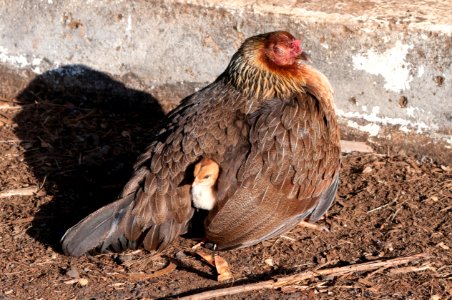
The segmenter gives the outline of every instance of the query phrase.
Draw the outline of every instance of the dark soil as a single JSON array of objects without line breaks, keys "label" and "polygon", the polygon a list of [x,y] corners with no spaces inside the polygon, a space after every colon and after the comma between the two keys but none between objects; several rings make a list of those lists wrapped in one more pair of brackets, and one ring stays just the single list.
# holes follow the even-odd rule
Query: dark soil
[{"label": "dark soil", "polygon": [[[105,90],[122,92],[108,95],[93,94],[83,91],[57,91],[46,86],[46,82],[38,79],[15,100],[0,100],[0,192],[35,185],[41,189],[35,194],[0,198],[1,211],[0,236],[0,299],[141,299],[176,298],[225,287],[248,284],[319,268],[329,268],[424,253],[430,255],[428,259],[397,267],[340,276],[319,277],[276,290],[263,290],[227,296],[227,299],[445,299],[452,297],[452,257],[451,246],[452,174],[451,167],[437,164],[429,159],[388,153],[384,155],[356,153],[344,155],[341,181],[338,198],[326,217],[317,223],[330,229],[330,233],[299,227],[282,236],[248,248],[220,253],[229,262],[234,278],[233,282],[217,283],[214,271],[198,259],[183,253],[197,242],[182,237],[163,253],[155,257],[142,250],[116,254],[112,253],[78,258],[68,257],[61,253],[59,240],[66,229],[97,208],[114,199],[130,175],[133,162],[152,138],[152,130],[163,116],[163,111],[152,96],[128,89],[107,78],[110,85]],[[140,272],[150,274],[163,268],[171,262],[178,266],[172,273],[152,278],[136,276]],[[140,99],[139,104],[131,102],[131,98]],[[69,97],[82,92],[84,97]]]}]

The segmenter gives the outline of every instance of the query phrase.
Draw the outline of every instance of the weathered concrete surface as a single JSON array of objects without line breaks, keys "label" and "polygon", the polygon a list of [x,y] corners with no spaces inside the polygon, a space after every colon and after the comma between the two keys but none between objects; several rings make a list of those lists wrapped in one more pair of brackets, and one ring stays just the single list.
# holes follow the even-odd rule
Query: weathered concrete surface
[{"label": "weathered concrete surface", "polygon": [[429,1],[384,1],[380,0],[358,1],[275,1],[217,1],[182,0],[164,1],[54,1],[12,1],[0,0],[0,97],[15,97],[38,73],[61,86],[83,84],[85,89],[96,89],[96,81],[78,80],[85,70],[79,64],[107,74],[129,87],[151,93],[168,109],[173,106],[184,96],[211,81],[224,70],[232,54],[246,37],[268,31],[284,29],[303,39],[304,49],[310,52],[314,65],[327,75],[335,89],[337,110],[342,123],[374,140],[407,143],[405,139],[413,134],[422,134],[429,141],[442,146],[440,151],[447,162],[452,160],[452,49],[452,4],[451,0]]}]

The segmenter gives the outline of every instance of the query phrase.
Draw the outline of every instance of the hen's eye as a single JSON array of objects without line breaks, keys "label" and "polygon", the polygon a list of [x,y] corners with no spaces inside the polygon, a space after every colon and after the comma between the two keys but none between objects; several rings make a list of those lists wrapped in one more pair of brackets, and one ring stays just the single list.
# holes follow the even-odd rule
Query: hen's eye
[{"label": "hen's eye", "polygon": [[279,55],[283,54],[283,49],[282,51],[281,47],[275,45],[273,48],[273,49],[275,53],[275,54]]}]

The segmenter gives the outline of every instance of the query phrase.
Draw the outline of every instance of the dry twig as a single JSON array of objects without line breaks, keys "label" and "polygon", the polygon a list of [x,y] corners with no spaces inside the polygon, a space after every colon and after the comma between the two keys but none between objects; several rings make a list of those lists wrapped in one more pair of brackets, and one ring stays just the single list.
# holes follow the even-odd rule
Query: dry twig
[{"label": "dry twig", "polygon": [[367,212],[367,213],[371,213],[375,211],[380,210],[384,208],[397,202],[397,200],[392,200],[394,201],[385,204],[376,208],[372,209],[368,211]]},{"label": "dry twig", "polygon": [[39,187],[35,186],[32,186],[28,187],[15,189],[5,190],[0,192],[0,198],[5,198],[13,196],[30,196],[35,194],[39,189]]},{"label": "dry twig", "polygon": [[177,267],[174,263],[170,263],[169,265],[162,269],[149,274],[150,273],[138,273],[118,274],[113,274],[117,277],[124,278],[122,279],[139,280],[146,280],[162,276],[170,273],[174,271]]},{"label": "dry twig", "polygon": [[3,103],[0,103],[0,110],[10,110],[21,109],[22,107],[18,105],[13,102],[7,102]]},{"label": "dry twig", "polygon": [[328,228],[324,226],[320,225],[318,225],[304,221],[299,221],[301,222],[297,225],[300,226],[311,229],[323,232],[330,232]]},{"label": "dry twig", "polygon": [[321,276],[331,275],[332,276],[338,276],[358,272],[369,271],[384,267],[393,267],[429,257],[424,253],[416,255],[385,260],[381,260],[341,267],[312,271],[306,271],[293,275],[279,278],[275,280],[269,280],[246,285],[232,287],[208,291],[180,298],[178,299],[193,300],[198,300],[207,299],[241,293],[264,289],[275,289],[295,284],[298,284],[304,280]]},{"label": "dry twig", "polygon": [[414,266],[410,266],[401,268],[395,269],[389,271],[390,274],[400,274],[414,272],[418,272],[428,270],[434,270],[428,263],[427,265],[423,265],[418,267]]}]

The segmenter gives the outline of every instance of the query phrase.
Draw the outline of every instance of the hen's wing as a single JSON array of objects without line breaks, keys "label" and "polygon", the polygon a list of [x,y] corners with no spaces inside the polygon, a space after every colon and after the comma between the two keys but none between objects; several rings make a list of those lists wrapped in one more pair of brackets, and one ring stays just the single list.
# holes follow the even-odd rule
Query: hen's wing
[{"label": "hen's wing", "polygon": [[329,207],[336,193],[340,163],[339,133],[333,111],[326,110],[313,95],[307,93],[298,95],[290,99],[269,101],[249,117],[248,122],[250,129],[249,134],[228,161],[221,164],[223,171],[218,182],[218,205],[210,213],[206,221],[206,236],[221,250],[252,245],[288,230],[312,213],[312,220],[318,219]]},{"label": "hen's wing", "polygon": [[177,236],[184,233],[193,214],[189,189],[191,184],[193,171],[191,167],[202,157],[210,157],[221,164],[227,145],[232,148],[238,142],[240,131],[234,123],[238,113],[234,108],[240,99],[238,92],[227,88],[222,82],[216,82],[203,90],[184,100],[167,118],[155,140],[140,158],[135,166],[135,172],[117,201],[96,211],[68,230],[62,240],[62,247],[67,254],[78,256],[98,246],[102,249],[112,248],[116,250],[134,247],[142,244],[147,250],[162,250]]}]

